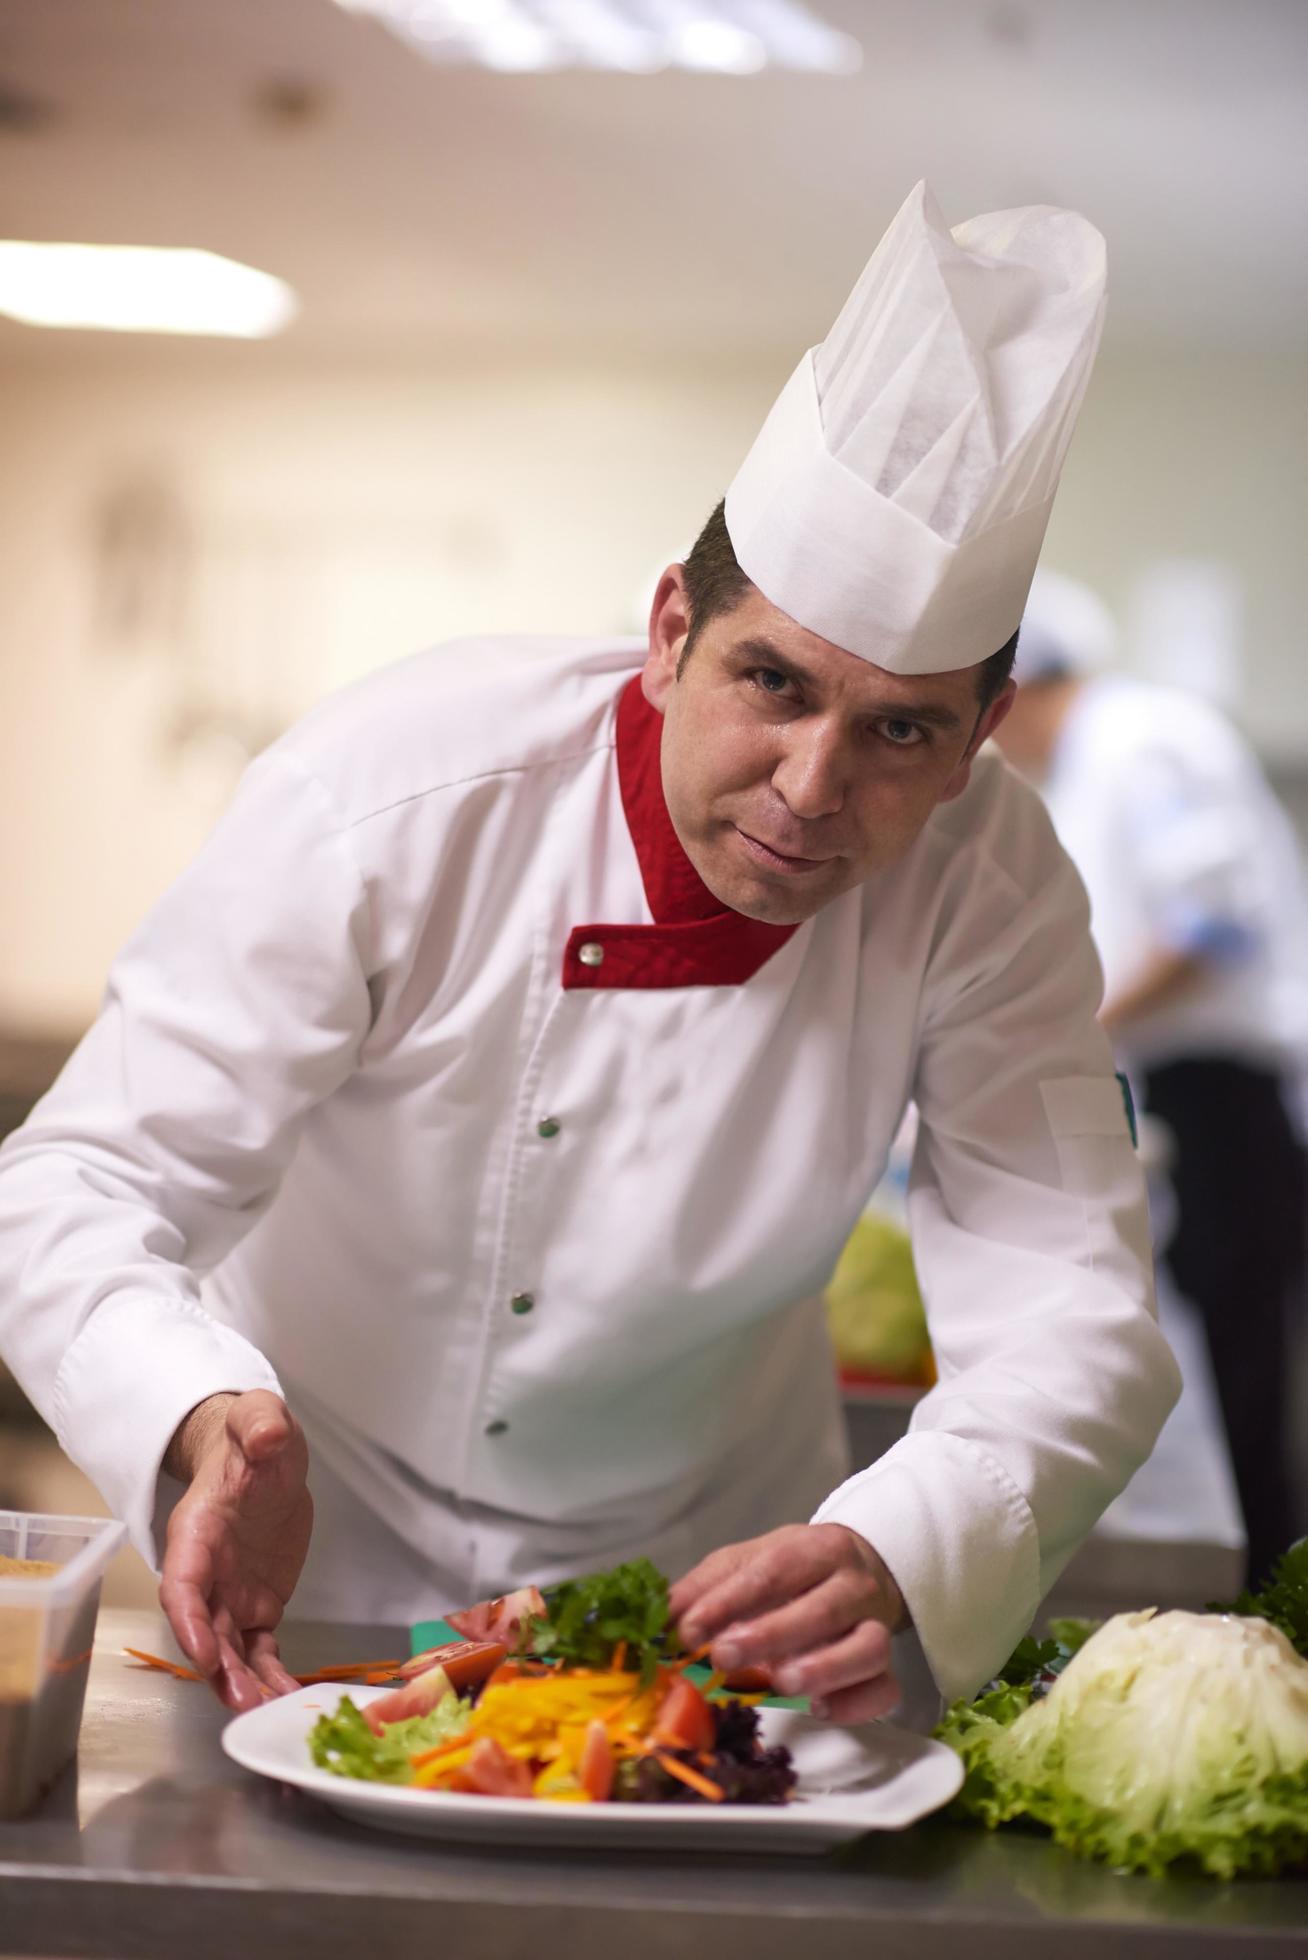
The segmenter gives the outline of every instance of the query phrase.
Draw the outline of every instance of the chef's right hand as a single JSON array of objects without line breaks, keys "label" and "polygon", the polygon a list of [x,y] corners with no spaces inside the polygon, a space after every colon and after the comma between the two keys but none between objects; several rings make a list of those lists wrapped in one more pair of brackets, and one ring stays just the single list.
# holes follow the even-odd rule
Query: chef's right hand
[{"label": "chef's right hand", "polygon": [[191,1411],[175,1434],[165,1457],[165,1469],[189,1486],[174,1509],[168,1525],[159,1600],[182,1651],[227,1707],[240,1711],[260,1704],[268,1692],[287,1693],[298,1685],[281,1664],[274,1633],[303,1566],[311,1534],[313,1507],[307,1484],[308,1454],[303,1432],[282,1400],[266,1390],[213,1396]]}]

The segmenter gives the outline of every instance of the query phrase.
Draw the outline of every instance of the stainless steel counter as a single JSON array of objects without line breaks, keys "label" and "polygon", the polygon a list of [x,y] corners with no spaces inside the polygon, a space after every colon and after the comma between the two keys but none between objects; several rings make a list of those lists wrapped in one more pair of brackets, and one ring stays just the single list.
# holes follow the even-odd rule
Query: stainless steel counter
[{"label": "stainless steel counter", "polygon": [[[1039,1838],[992,1837],[936,1822],[869,1840],[833,1858],[778,1860],[589,1854],[567,1859],[495,1849],[489,1806],[485,1851],[442,1847],[353,1827],[298,1793],[262,1782],[233,1766],[218,1748],[224,1713],[202,1688],[131,1668],[120,1656],[123,1644],[171,1653],[161,1621],[143,1614],[102,1614],[78,1761],[31,1818],[0,1827],[0,1953],[146,1960],[283,1960],[288,1955],[338,1960],[433,1953],[449,1960],[586,1960],[592,1955],[654,1960],[734,1953],[742,1960],[902,1960],[1055,1960],[1308,1954],[1308,1878],[1228,1885],[1123,1878],[1076,1861]],[[297,1670],[358,1655],[402,1651],[396,1635],[368,1628],[290,1627],[284,1647]]]}]

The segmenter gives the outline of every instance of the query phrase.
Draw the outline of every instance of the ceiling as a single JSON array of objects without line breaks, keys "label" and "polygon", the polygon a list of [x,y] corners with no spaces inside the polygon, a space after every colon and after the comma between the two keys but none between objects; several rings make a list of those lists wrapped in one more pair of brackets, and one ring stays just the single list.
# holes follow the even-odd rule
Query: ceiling
[{"label": "ceiling", "polygon": [[[477,346],[723,359],[802,346],[819,337],[892,213],[918,176],[928,176],[951,220],[1021,201],[1069,202],[1096,219],[1109,238],[1113,341],[1263,352],[1304,348],[1308,314],[1308,3],[1288,0],[809,0],[814,12],[864,43],[865,65],[855,76],[554,73],[500,75],[426,63],[372,19],[309,0],[0,0],[0,237],[206,246],[285,277],[303,301],[286,350],[398,356]],[[67,337],[0,322],[0,356],[44,355]]]}]

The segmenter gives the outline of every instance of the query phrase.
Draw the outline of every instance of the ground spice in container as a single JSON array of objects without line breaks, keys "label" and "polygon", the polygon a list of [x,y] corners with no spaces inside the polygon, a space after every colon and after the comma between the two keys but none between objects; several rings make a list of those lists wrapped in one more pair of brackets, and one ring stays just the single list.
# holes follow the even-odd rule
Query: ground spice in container
[{"label": "ground spice in container", "polygon": [[[57,1776],[76,1749],[90,1649],[94,1633],[99,1588],[97,1584],[72,1607],[53,1610],[43,1601],[30,1609],[6,1603],[0,1606],[0,1819],[21,1814]],[[56,1562],[0,1556],[0,1580],[50,1580],[62,1570]]]}]

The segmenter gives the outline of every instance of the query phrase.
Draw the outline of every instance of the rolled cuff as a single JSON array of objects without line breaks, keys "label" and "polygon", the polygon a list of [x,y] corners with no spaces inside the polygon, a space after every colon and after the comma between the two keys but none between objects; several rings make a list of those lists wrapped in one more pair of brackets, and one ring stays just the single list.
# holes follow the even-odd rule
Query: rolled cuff
[{"label": "rolled cuff", "polygon": [[1040,1600],[1040,1563],[1037,1531],[1031,1509],[1003,1468],[987,1452],[958,1437],[934,1432],[907,1435],[872,1466],[847,1480],[821,1506],[811,1522],[844,1524],[866,1539],[882,1557],[903,1593],[927,1667],[946,1702],[973,1694],[996,1674],[1030,1626]]},{"label": "rolled cuff", "polygon": [[112,1514],[127,1524],[132,1542],[155,1571],[160,1568],[164,1530],[182,1486],[161,1474],[162,1459],[180,1422],[196,1405],[215,1394],[263,1388],[282,1395],[276,1373],[253,1345],[188,1301],[151,1294],[133,1294],[109,1299],[98,1306],[64,1356],[55,1384],[53,1409],[56,1437],[67,1455],[92,1479]]}]

